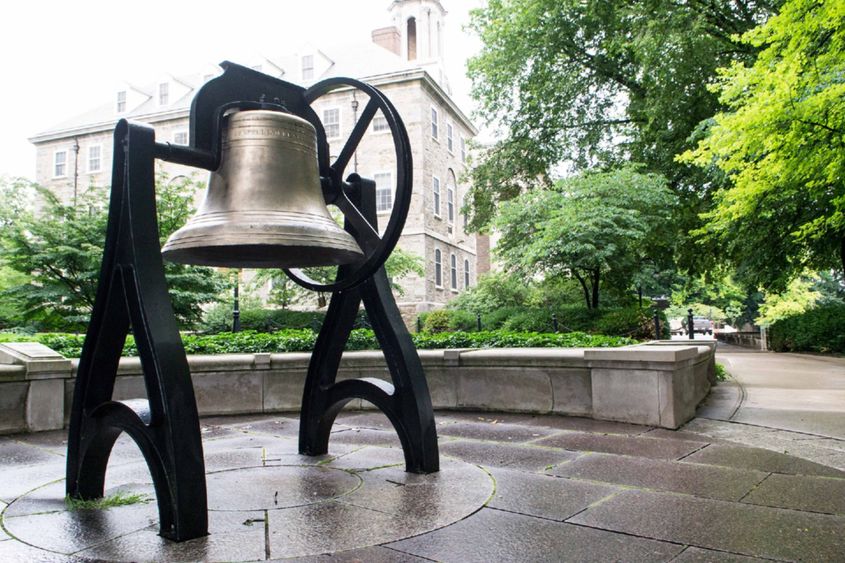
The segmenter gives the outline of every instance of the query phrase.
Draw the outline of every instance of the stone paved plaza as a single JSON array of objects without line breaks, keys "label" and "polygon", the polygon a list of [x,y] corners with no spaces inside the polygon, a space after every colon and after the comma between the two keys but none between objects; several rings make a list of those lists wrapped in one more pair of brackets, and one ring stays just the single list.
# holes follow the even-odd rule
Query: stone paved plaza
[{"label": "stone paved plaza", "polygon": [[438,414],[442,472],[426,476],[405,474],[400,446],[386,418],[377,412],[342,413],[334,429],[329,456],[312,458],[296,454],[297,419],[292,416],[221,417],[202,419],[209,499],[210,536],[176,545],[157,536],[157,513],[147,470],[134,443],[121,437],[114,450],[107,477],[107,493],[135,492],[147,501],[100,510],[68,510],[64,502],[64,431],[0,438],[2,521],[0,561],[220,561],[294,558],[305,561],[699,561],[746,561],[759,560],[845,561],[845,472],[782,453],[749,447],[695,433],[567,417],[443,412]]}]

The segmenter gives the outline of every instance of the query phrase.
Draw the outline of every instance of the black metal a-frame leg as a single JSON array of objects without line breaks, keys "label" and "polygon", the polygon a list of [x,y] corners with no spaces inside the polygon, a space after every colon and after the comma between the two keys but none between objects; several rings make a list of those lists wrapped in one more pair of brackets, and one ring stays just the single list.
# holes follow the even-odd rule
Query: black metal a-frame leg
[{"label": "black metal a-frame leg", "polygon": [[[161,535],[179,542],[207,535],[207,502],[203,454],[198,414],[186,356],[177,327],[166,285],[157,229],[154,184],[155,133],[151,128],[122,120],[115,129],[113,178],[105,249],[95,304],[77,372],[68,439],[67,494],[75,498],[90,499],[103,497],[106,467],[114,442],[125,431],[138,445],[150,470],[157,497]],[[148,398],[125,401],[112,400],[118,364],[131,322],[141,361]]]},{"label": "black metal a-frame leg", "polygon": [[[385,270],[383,265],[372,277],[353,289],[333,293],[325,320],[318,337],[309,366],[304,390],[300,422],[299,452],[306,455],[319,455],[327,453],[331,428],[338,413],[351,399],[360,398],[373,404],[387,416],[397,432],[404,452],[406,471],[416,473],[431,473],[439,470],[439,456],[435,423],[429,391],[420,359],[395,302]],[[393,384],[374,378],[351,379],[335,382],[342,354],[362,300],[369,319],[385,357]],[[376,226],[375,184],[365,179],[353,184],[349,198],[360,210],[371,225]],[[342,278],[352,266],[339,268],[338,277]]]}]

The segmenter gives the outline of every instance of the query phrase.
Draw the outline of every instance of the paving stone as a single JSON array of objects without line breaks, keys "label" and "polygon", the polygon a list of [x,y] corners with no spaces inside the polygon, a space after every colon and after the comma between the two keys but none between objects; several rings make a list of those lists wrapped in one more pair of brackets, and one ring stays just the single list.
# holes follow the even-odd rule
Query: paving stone
[{"label": "paving stone", "polygon": [[[336,425],[342,425],[351,428],[363,428],[393,431],[393,427],[387,416],[380,411],[374,411],[372,412],[358,412],[354,413],[342,412],[336,419]],[[440,422],[438,417],[437,422]]]},{"label": "paving stone", "polygon": [[391,465],[401,465],[403,468],[405,463],[403,451],[399,448],[389,448],[374,446],[364,446],[338,456],[326,462],[326,465],[334,468],[358,471],[363,471]]},{"label": "paving stone", "polygon": [[594,506],[567,521],[597,528],[745,555],[778,559],[826,562],[840,560],[845,550],[845,518],[749,505],[740,503],[701,499],[683,495],[637,491],[625,491],[602,503]]},{"label": "paving stone", "polygon": [[684,461],[758,470],[779,473],[803,475],[818,475],[845,478],[845,472],[802,459],[784,454],[763,449],[723,444],[712,444],[696,452],[684,459]]},{"label": "paving stone", "polygon": [[158,515],[156,503],[140,503],[131,505],[95,510],[65,511],[6,518],[2,521],[10,534],[24,542],[51,551],[70,554],[132,532],[158,524]]},{"label": "paving stone", "polygon": [[270,434],[275,436],[296,437],[299,429],[299,421],[287,418],[270,418],[272,419],[253,422],[246,426],[239,427],[250,433],[256,432]]},{"label": "paving stone", "polygon": [[708,443],[683,440],[658,439],[639,437],[630,437],[614,435],[602,435],[579,432],[564,432],[538,441],[534,444],[550,447],[564,448],[570,450],[600,452],[628,455],[658,459],[678,459],[688,455],[706,445]]},{"label": "paving stone", "polygon": [[66,563],[82,562],[87,560],[58,553],[55,553],[35,548],[21,542],[13,540],[0,541],[0,561],[11,562]]},{"label": "paving stone", "polygon": [[845,479],[810,476],[798,476],[778,474],[773,474],[751,492],[743,501],[748,503],[769,506],[833,514],[845,515]]},{"label": "paving stone", "polygon": [[492,467],[507,467],[511,469],[522,469],[528,471],[540,471],[544,469],[576,458],[578,454],[558,449],[541,447],[530,445],[517,445],[488,442],[477,442],[465,440],[458,440],[439,444],[441,455],[447,455],[469,462]]},{"label": "paving stone", "polygon": [[640,434],[642,437],[672,439],[679,439],[712,443],[720,442],[720,440],[692,432],[681,430],[672,430],[664,428],[654,428]]},{"label": "paving stone", "polygon": [[10,503],[18,497],[44,484],[64,478],[66,471],[64,460],[56,457],[58,462],[44,463],[37,466],[25,466],[21,467],[11,466],[3,466],[0,481],[0,500]]},{"label": "paving stone", "polygon": [[290,563],[422,563],[429,560],[416,557],[406,553],[393,549],[382,547],[370,547],[336,553],[312,556],[300,557],[284,560]]},{"label": "paving stone", "polygon": [[418,530],[423,527],[429,530],[454,522],[477,510],[491,498],[494,488],[494,481],[484,470],[472,465],[445,458],[441,462],[440,471],[432,474],[417,474],[405,472],[401,467],[389,467],[358,473],[364,479],[363,486],[337,500],[360,507],[394,514],[397,522]]},{"label": "paving stone", "polygon": [[556,430],[532,426],[524,426],[513,424],[475,421],[477,422],[459,422],[438,427],[438,436],[454,437],[493,441],[518,443],[534,440],[553,434]]},{"label": "paving stone", "polygon": [[10,438],[0,439],[0,468],[17,467],[32,465],[39,465],[45,463],[64,463],[64,455],[57,452],[53,452],[48,449],[29,444]]},{"label": "paving stone", "polygon": [[81,552],[79,555],[88,558],[109,561],[139,561],[139,556],[146,561],[247,561],[264,560],[266,555],[265,546],[264,512],[220,512],[210,511],[209,516],[209,536],[178,543],[167,540],[159,536],[157,526],[147,528],[114,539]]},{"label": "paving stone", "polygon": [[210,510],[225,511],[272,510],[304,505],[320,502],[350,493],[361,486],[362,479],[348,472],[323,466],[265,466],[230,470],[212,473],[206,476],[208,492],[208,505]]},{"label": "paving stone", "polygon": [[388,431],[376,430],[338,427],[331,433],[329,441],[329,454],[333,452],[332,445],[337,444],[376,445],[383,446],[388,446],[401,448],[401,443],[397,434],[393,431]]},{"label": "paving stone", "polygon": [[745,470],[689,463],[604,454],[590,454],[582,456],[571,462],[548,470],[551,474],[566,477],[599,481],[623,485],[683,493],[710,498],[728,500],[739,500],[766,477],[768,473],[752,470]]},{"label": "paving stone", "polygon": [[491,509],[483,509],[476,514],[455,524],[428,534],[389,544],[388,546],[411,554],[441,561],[477,562],[530,561],[550,561],[557,560],[594,562],[621,561],[631,562],[642,561],[668,561],[681,551],[683,546],[592,529]]},{"label": "paving stone", "polygon": [[496,490],[489,506],[507,511],[554,520],[563,521],[592,504],[618,492],[620,489],[604,485],[582,482],[550,476],[493,468],[492,473],[496,483]]},{"label": "paving stone", "polygon": [[14,436],[15,440],[21,443],[34,446],[60,456],[66,456],[68,430],[55,430],[51,431],[37,432],[25,434],[19,434]]},{"label": "paving stone", "polygon": [[619,422],[596,420],[587,418],[563,416],[535,415],[525,419],[522,423],[534,426],[565,430],[604,434],[617,434],[629,436],[637,436],[652,431],[653,427]]},{"label": "paving stone", "polygon": [[751,563],[765,561],[771,561],[768,559],[762,559],[754,557],[750,557],[736,554],[693,547],[687,547],[678,557],[673,560],[673,563]]}]

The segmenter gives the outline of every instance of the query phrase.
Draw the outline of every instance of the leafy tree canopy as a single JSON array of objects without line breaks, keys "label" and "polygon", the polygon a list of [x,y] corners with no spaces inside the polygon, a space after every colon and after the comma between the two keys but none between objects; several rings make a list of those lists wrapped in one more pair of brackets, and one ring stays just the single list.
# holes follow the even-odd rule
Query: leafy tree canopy
[{"label": "leafy tree canopy", "polygon": [[696,149],[683,155],[683,160],[704,167],[715,166],[729,175],[733,185],[717,193],[717,207],[705,215],[707,223],[698,233],[719,244],[725,256],[736,268],[741,280],[753,287],[760,286],[776,292],[784,290],[791,280],[806,269],[845,268],[845,4],[840,0],[789,0],[777,16],[742,36],[742,44],[761,50],[754,64],[735,63],[722,70],[714,87],[729,110],[717,115]]},{"label": "leafy tree canopy", "polygon": [[485,228],[494,216],[497,202],[515,197],[525,189],[552,184],[555,167],[568,161],[580,169],[597,165],[606,166],[629,160],[644,163],[648,170],[662,174],[679,195],[694,195],[686,201],[687,219],[694,222],[702,208],[699,194],[709,189],[711,181],[700,169],[674,161],[674,156],[689,147],[687,139],[701,121],[712,116],[720,108],[717,96],[705,88],[709,78],[715,76],[715,69],[736,60],[748,60],[756,50],[752,44],[734,42],[733,37],[759,24],[771,13],[777,0],[693,0],[686,3],[668,0],[489,0],[486,7],[473,11],[470,26],[484,42],[481,53],[470,61],[468,69],[473,82],[473,93],[487,122],[501,125],[502,140],[482,150],[471,174],[471,186],[467,202],[474,228]]},{"label": "leafy tree canopy", "polygon": [[[95,298],[107,222],[107,199],[105,190],[92,186],[80,197],[76,206],[64,203],[48,190],[32,184],[17,181],[3,185],[3,191],[18,195],[19,200],[32,192],[38,193],[42,206],[35,212],[33,199],[23,199],[27,206],[19,208],[14,216],[5,215],[0,245],[0,257],[5,266],[25,276],[25,282],[5,290],[4,297],[20,303],[24,319],[46,329],[79,329],[87,323]],[[213,301],[223,286],[220,277],[211,269],[165,262],[165,272],[175,313],[180,321],[187,326],[199,320],[203,304]],[[192,199],[198,184],[183,176],[170,180],[160,175],[156,187],[159,235],[162,244],[171,233],[183,225],[193,212]]]},{"label": "leafy tree canopy", "polygon": [[599,307],[599,291],[602,284],[609,288],[625,291],[633,286],[635,275],[646,267],[658,266],[671,259],[670,234],[674,228],[670,220],[677,199],[667,187],[665,179],[661,175],[641,173],[633,165],[606,172],[589,172],[560,181],[551,189],[528,192],[502,205],[495,226],[502,234],[495,251],[507,268],[520,274],[526,279],[541,277],[575,277],[581,286],[587,308]]}]

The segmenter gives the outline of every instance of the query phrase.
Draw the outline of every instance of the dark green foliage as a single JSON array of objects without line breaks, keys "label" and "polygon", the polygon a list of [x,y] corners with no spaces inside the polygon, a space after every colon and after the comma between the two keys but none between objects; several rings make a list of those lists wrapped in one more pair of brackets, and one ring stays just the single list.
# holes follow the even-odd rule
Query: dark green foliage
[{"label": "dark green foliage", "polygon": [[[285,309],[266,309],[259,306],[251,306],[240,309],[240,322],[242,330],[253,330],[257,332],[271,332],[287,329],[310,329],[319,332],[325,317],[325,311],[304,311]],[[208,309],[198,330],[203,333],[212,334],[231,331],[232,325],[232,303],[222,303]],[[356,318],[353,328],[369,328],[369,323],[365,310],[360,310]]]},{"label": "dark green foliage", "polygon": [[443,308],[435,311],[428,312],[425,316],[423,320],[422,332],[427,333],[440,333],[450,331],[449,322],[449,312]]},{"label": "dark green foliage", "polygon": [[845,304],[839,303],[829,303],[809,310],[801,314],[788,317],[772,324],[768,329],[769,346],[772,350],[780,352],[796,352],[845,353]]},{"label": "dark green foliage", "polygon": [[[632,339],[573,332],[556,334],[544,333],[494,331],[475,332],[446,332],[435,334],[423,333],[412,335],[418,349],[530,347],[611,347],[628,345],[637,342]],[[272,333],[258,333],[254,331],[208,335],[183,334],[182,338],[187,354],[312,352],[317,336],[313,331],[288,329]],[[67,357],[79,357],[85,336],[53,333],[28,336],[0,334],[0,341],[38,341]],[[372,329],[357,329],[352,331],[346,346],[346,350],[378,350],[379,346]],[[130,334],[123,352],[124,357],[138,355],[134,340]]]}]

